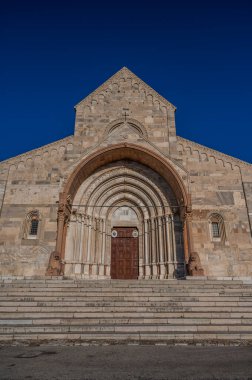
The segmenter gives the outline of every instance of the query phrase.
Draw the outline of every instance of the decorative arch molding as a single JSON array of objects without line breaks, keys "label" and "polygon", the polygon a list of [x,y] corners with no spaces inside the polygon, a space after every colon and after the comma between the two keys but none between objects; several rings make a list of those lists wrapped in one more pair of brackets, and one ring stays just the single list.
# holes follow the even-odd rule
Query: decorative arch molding
[{"label": "decorative arch molding", "polygon": [[191,198],[181,177],[170,163],[158,154],[147,148],[134,144],[121,143],[103,148],[93,153],[84,159],[74,170],[65,182],[63,190],[60,194],[58,213],[58,223],[56,249],[51,255],[47,272],[48,275],[58,275],[64,273],[64,258],[66,239],[67,226],[70,219],[72,207],[72,202],[81,184],[97,169],[105,165],[116,161],[125,160],[135,161],[150,168],[159,174],[170,186],[176,197],[180,212],[181,219],[184,220],[184,240],[185,260],[187,264],[190,257],[194,253],[193,244],[191,222]]},{"label": "decorative arch molding", "polygon": [[66,181],[63,191],[60,195],[60,203],[66,203],[67,197],[73,199],[83,181],[97,169],[102,166],[119,160],[124,160],[124,159],[138,162],[151,168],[164,178],[170,185],[178,200],[179,205],[187,211],[191,211],[191,199],[190,195],[187,191],[183,181],[177,172],[169,162],[162,157],[151,150],[145,147],[129,143],[122,143],[103,148],[95,152],[90,155],[80,163],[78,165]]},{"label": "decorative arch molding", "polygon": [[210,213],[208,217],[209,229],[211,241],[215,243],[224,244],[226,239],[226,235],[225,228],[224,219],[221,213],[213,212],[211,213]]},{"label": "decorative arch molding", "polygon": [[26,215],[23,225],[22,232],[22,239],[38,239],[40,234],[41,228],[41,224],[42,216],[38,209],[31,209]]},{"label": "decorative arch molding", "polygon": [[132,118],[127,118],[125,121],[125,118],[119,118],[115,120],[114,120],[108,124],[105,130],[103,137],[103,139],[107,137],[109,134],[114,132],[117,128],[125,123],[127,124],[141,136],[142,136],[146,139],[148,139],[148,134],[146,129],[144,125],[138,121]]}]

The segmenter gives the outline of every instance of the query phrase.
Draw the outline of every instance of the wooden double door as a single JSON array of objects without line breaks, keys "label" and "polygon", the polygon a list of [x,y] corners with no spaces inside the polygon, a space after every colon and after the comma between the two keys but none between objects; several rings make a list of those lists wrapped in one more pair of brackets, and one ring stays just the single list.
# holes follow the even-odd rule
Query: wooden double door
[{"label": "wooden double door", "polygon": [[133,227],[116,227],[112,229],[111,246],[111,279],[137,279],[139,274],[139,250],[138,243],[139,245],[138,230]]}]

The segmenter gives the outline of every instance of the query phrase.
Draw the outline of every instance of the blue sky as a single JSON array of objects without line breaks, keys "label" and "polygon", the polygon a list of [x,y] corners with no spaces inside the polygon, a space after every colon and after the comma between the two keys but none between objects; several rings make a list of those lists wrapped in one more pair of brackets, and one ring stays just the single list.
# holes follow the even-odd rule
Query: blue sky
[{"label": "blue sky", "polygon": [[0,160],[5,159],[49,143],[72,134],[74,126],[74,105],[122,67],[126,66],[177,107],[176,120],[178,136],[179,135],[252,163],[251,137],[252,114],[252,3],[248,1],[162,1],[132,1],[122,2],[106,1],[87,2],[83,0],[59,1],[13,1],[2,3],[0,10],[0,39],[1,43],[0,78],[0,115],[1,135]]}]

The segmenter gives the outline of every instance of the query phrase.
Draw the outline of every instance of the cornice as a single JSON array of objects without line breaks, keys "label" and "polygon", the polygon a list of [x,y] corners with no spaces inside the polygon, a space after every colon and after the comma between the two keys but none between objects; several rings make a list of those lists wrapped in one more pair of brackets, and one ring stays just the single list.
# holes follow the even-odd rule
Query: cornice
[{"label": "cornice", "polygon": [[248,166],[252,166],[250,163],[239,159],[232,156],[227,155],[223,153],[208,147],[202,145],[193,141],[186,139],[177,135],[178,143],[180,142],[189,144],[210,154],[217,155],[224,159],[229,161],[238,163]]},{"label": "cornice", "polygon": [[48,148],[52,148],[55,145],[59,143],[64,143],[70,140],[75,136],[71,135],[64,138],[57,140],[53,142],[34,149],[21,154],[16,156],[14,156],[0,162],[0,165],[8,163],[13,161],[17,159],[19,160],[22,158],[26,158],[26,157],[31,155],[32,154],[40,153],[42,151]]}]

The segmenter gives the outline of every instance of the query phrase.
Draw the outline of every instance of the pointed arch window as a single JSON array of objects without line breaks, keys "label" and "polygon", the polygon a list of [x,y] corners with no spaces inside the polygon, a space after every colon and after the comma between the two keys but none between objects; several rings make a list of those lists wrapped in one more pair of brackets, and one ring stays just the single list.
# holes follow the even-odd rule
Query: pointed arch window
[{"label": "pointed arch window", "polygon": [[209,218],[209,223],[211,240],[214,242],[225,242],[226,236],[225,231],[225,227],[223,218],[220,214],[214,213],[215,214],[211,214]]}]

